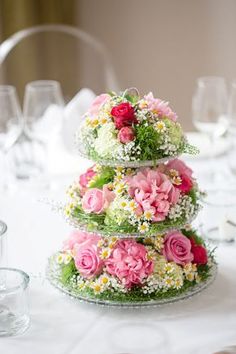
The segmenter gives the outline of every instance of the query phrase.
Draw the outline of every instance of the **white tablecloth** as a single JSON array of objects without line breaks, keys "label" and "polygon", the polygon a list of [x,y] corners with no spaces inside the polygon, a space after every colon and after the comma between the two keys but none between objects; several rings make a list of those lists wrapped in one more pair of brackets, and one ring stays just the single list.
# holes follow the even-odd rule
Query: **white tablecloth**
[{"label": "white tablecloth", "polygon": [[[30,300],[31,326],[23,336],[0,339],[0,354],[111,354],[118,353],[115,348],[113,336],[118,324],[131,326],[136,323],[142,323],[144,327],[151,323],[156,325],[156,337],[160,336],[166,341],[164,351],[157,349],[149,353],[181,354],[210,354],[226,345],[236,344],[236,246],[220,246],[216,252],[219,269],[215,282],[202,294],[184,302],[178,303],[161,308],[147,309],[119,309],[102,307],[76,302],[61,294],[43,279],[44,271],[48,256],[60,247],[70,229],[59,214],[51,211],[47,205],[41,203],[37,200],[45,195],[57,200],[63,200],[65,189],[72,177],[58,178],[50,192],[42,191],[35,193],[24,192],[23,188],[15,192],[3,194],[0,201],[0,218],[8,223],[8,241],[9,265],[21,268],[31,275]],[[199,172],[202,168],[202,161],[192,163]],[[140,330],[140,337],[145,341]],[[121,344],[125,338],[120,338]],[[150,354],[146,351],[142,354]]]}]

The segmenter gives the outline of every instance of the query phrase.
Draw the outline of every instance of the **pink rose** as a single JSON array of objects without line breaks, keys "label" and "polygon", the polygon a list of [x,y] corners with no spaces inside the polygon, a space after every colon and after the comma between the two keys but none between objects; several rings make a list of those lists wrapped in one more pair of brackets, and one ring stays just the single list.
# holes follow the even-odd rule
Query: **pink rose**
[{"label": "pink rose", "polygon": [[84,194],[88,186],[88,184],[91,180],[96,174],[96,172],[94,170],[95,165],[94,165],[85,172],[85,173],[80,175],[79,179],[79,183],[81,195],[85,195]]},{"label": "pink rose", "polygon": [[173,121],[175,122],[177,119],[178,118],[175,112],[172,111],[168,104],[168,102],[166,102],[160,99],[156,98],[154,98],[152,92],[151,92],[145,96],[144,97],[144,102],[145,100],[147,104],[147,108],[150,110],[159,117],[162,118],[168,118]]},{"label": "pink rose", "polygon": [[193,255],[191,252],[191,241],[179,231],[173,231],[168,233],[165,237],[164,244],[163,254],[168,261],[174,261],[176,264],[185,265],[185,264],[193,261]]},{"label": "pink rose", "polygon": [[69,236],[68,239],[64,242],[63,246],[63,250],[66,251],[67,250],[74,251],[72,250],[76,249],[76,251],[80,250],[83,248],[85,248],[94,244],[96,245],[97,243],[101,238],[96,234],[92,234],[78,230],[74,230]]},{"label": "pink rose", "polygon": [[99,250],[97,246],[95,245],[91,245],[87,247],[80,248],[76,250],[76,254],[74,258],[75,262],[75,265],[77,269],[82,276],[86,278],[90,278],[101,273],[104,264],[102,260],[100,259],[99,254]]},{"label": "pink rose", "polygon": [[134,140],[135,136],[134,131],[132,127],[125,127],[121,128],[121,129],[118,134],[118,138],[121,143],[126,144]]},{"label": "pink rose", "polygon": [[178,159],[174,159],[174,160],[169,161],[166,166],[166,167],[169,171],[171,170],[175,170],[178,172],[179,176],[181,179],[181,183],[176,185],[175,187],[181,190],[182,192],[187,193],[191,190],[193,186],[193,182],[192,177],[193,171],[182,161]]},{"label": "pink rose", "polygon": [[97,116],[99,112],[99,111],[104,104],[110,100],[110,95],[106,94],[102,94],[98,96],[94,99],[94,100],[88,112],[91,116]]},{"label": "pink rose", "polygon": [[151,220],[155,222],[164,220],[168,214],[170,207],[178,201],[180,194],[179,190],[174,187],[167,176],[156,169],[143,168],[135,175],[126,179],[129,186],[128,194],[134,199],[138,205],[138,210],[140,214],[140,208],[142,212],[151,211],[153,215]]},{"label": "pink rose", "polygon": [[106,185],[103,185],[103,190],[96,188],[92,188],[87,190],[84,195],[82,199],[82,207],[85,212],[90,213],[101,214],[109,205],[114,199],[115,196],[114,193],[109,190]]},{"label": "pink rose", "polygon": [[147,259],[147,250],[144,245],[138,243],[134,240],[119,240],[116,244],[110,256],[105,263],[107,271],[110,274],[117,277],[127,288],[129,288],[135,285],[141,285],[145,279],[153,272],[154,265],[153,261]]}]

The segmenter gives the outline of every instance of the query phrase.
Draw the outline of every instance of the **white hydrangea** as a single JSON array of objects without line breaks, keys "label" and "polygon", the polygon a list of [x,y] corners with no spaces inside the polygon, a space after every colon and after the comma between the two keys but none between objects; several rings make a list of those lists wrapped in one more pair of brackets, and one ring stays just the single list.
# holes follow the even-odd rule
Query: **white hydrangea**
[{"label": "white hydrangea", "polygon": [[116,137],[116,132],[115,128],[114,123],[110,122],[108,123],[103,125],[98,131],[98,136],[94,142],[94,148],[97,153],[105,158],[111,158],[117,154],[118,149],[119,149],[121,144],[118,141]]}]

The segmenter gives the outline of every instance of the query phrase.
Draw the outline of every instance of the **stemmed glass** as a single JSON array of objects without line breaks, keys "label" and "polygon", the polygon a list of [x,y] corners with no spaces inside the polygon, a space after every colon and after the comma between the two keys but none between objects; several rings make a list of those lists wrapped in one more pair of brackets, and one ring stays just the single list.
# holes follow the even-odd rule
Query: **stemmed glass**
[{"label": "stemmed glass", "polygon": [[229,121],[227,115],[227,91],[226,84],[224,78],[220,77],[202,77],[197,80],[197,85],[195,93],[193,97],[192,104],[193,122],[195,126],[199,131],[208,135],[210,143],[210,156],[211,158],[210,175],[212,181],[214,174],[214,147],[216,142],[218,138],[224,135],[227,130],[229,125]]},{"label": "stemmed glass", "polygon": [[230,170],[234,176],[235,175],[236,175],[236,128],[236,79],[232,82],[230,96],[229,95],[228,111],[229,122],[230,124],[229,135],[231,142],[231,147],[230,151],[228,155],[228,163]]},{"label": "stemmed glass", "polygon": [[6,158],[7,154],[16,141],[20,135],[22,131],[23,127],[23,121],[20,107],[18,98],[15,87],[8,85],[0,85],[0,151],[1,155],[0,157],[0,161],[2,165],[2,171],[6,171],[1,174],[1,178],[5,177],[2,183],[5,183],[7,168]]},{"label": "stemmed glass", "polygon": [[24,125],[22,133],[17,140],[11,150],[11,159],[10,157],[11,166],[15,173],[16,178],[23,180],[31,179],[32,181],[39,180],[48,184],[47,175],[48,144],[53,134],[60,129],[62,121],[61,116],[61,109],[64,103],[59,82],[54,81],[42,80],[32,82],[26,85],[23,108]]},{"label": "stemmed glass", "polygon": [[62,123],[61,119],[62,113],[61,109],[64,105],[64,100],[62,94],[61,88],[59,82],[51,80],[42,80],[38,81],[35,81],[27,84],[25,92],[23,108],[23,114],[25,118],[26,122],[27,131],[34,137],[38,138],[47,143],[53,133],[57,132],[60,128]]}]

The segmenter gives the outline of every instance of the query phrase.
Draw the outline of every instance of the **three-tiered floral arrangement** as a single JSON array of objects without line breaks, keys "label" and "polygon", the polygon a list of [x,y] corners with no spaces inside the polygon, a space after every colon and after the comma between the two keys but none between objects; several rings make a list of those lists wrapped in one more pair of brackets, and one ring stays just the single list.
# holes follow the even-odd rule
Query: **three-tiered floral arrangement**
[{"label": "three-tiered floral arrangement", "polygon": [[59,252],[50,259],[49,268],[50,280],[64,291],[73,296],[90,301],[114,304],[149,304],[173,301],[199,291],[207,285],[213,277],[215,264],[213,256],[198,233],[189,225],[198,213],[200,192],[192,170],[177,157],[183,153],[195,153],[196,151],[187,141],[177,120],[177,116],[165,101],[153,97],[152,93],[141,97],[136,89],[130,89],[120,94],[113,93],[100,95],[95,100],[89,110],[85,115],[77,135],[78,148],[81,154],[94,160],[95,164],[77,179],[68,189],[68,201],[64,210],[67,219],[75,228]]}]

